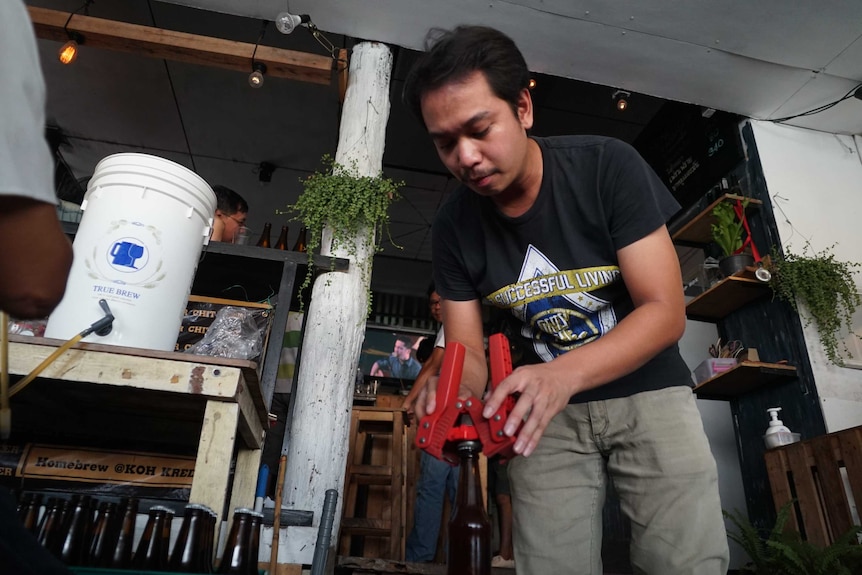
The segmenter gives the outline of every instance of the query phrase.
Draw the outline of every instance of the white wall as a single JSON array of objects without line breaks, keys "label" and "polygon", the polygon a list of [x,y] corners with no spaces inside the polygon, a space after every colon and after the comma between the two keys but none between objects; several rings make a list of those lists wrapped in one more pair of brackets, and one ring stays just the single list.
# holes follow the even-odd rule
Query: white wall
[{"label": "white wall", "polygon": [[[717,464],[719,479],[719,489],[722,508],[729,511],[737,510],[747,515],[745,497],[730,406],[729,402],[723,401],[698,399],[697,404],[711,448]],[[718,335],[716,324],[687,320],[685,333],[679,344],[681,355],[690,371],[694,370],[708,356],[709,345],[715,343]],[[748,560],[746,553],[735,543],[730,540],[730,568],[738,569]],[[730,530],[733,525],[727,525]]]},{"label": "white wall", "polygon": [[[774,209],[780,237],[785,249],[789,246],[794,253],[801,253],[807,240],[816,253],[834,244],[833,252],[838,260],[857,262],[862,260],[862,158],[860,150],[862,139],[778,125],[770,122],[753,121],[752,126],[769,193]],[[822,349],[816,329],[811,326],[805,328],[806,343],[828,433],[862,424],[862,370],[838,367],[830,363]],[[862,287],[862,273],[857,272],[856,283]]]}]

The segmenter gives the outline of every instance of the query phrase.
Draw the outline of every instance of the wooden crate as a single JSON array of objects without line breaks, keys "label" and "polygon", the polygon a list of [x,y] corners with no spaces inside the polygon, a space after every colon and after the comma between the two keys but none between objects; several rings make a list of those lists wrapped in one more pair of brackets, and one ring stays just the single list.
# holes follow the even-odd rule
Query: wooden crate
[{"label": "wooden crate", "polygon": [[803,534],[806,540],[817,545],[828,546],[853,526],[851,503],[842,475],[842,470],[849,479],[850,492],[857,505],[862,505],[862,425],[771,450],[764,454],[775,507],[777,511],[788,502],[796,499],[795,513],[791,513],[787,528],[796,530]]}]

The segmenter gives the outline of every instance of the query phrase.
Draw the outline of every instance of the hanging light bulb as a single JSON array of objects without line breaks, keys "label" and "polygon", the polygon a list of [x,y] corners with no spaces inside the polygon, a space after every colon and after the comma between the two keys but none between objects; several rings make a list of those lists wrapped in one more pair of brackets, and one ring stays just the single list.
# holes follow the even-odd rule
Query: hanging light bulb
[{"label": "hanging light bulb", "polygon": [[534,78],[530,78],[528,82],[528,88],[531,90],[535,89],[537,85],[537,80]]},{"label": "hanging light bulb", "polygon": [[295,15],[285,11],[280,13],[276,16],[275,23],[278,30],[284,34],[290,34],[301,24],[310,22],[310,16],[305,14],[301,15]]},{"label": "hanging light bulb", "polygon": [[58,58],[61,63],[65,65],[73,63],[77,58],[79,43],[74,39],[70,39],[62,46],[58,52]]},{"label": "hanging light bulb", "polygon": [[264,75],[266,72],[266,67],[264,63],[258,62],[254,62],[252,68],[253,66],[253,72],[249,75],[248,80],[250,86],[254,88],[259,88],[263,85],[264,81]]},{"label": "hanging light bulb", "polygon": [[628,106],[627,98],[631,96],[630,92],[622,90],[616,90],[612,95],[612,99],[615,101],[615,105],[618,111],[622,112],[626,110]]}]

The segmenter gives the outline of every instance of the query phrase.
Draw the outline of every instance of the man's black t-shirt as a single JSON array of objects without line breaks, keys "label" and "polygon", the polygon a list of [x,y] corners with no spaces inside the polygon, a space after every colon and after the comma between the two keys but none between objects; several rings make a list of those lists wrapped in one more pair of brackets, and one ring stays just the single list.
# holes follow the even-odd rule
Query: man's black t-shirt
[{"label": "man's black t-shirt", "polygon": [[[501,214],[489,198],[482,197],[463,186],[456,190],[438,212],[433,228],[433,259],[437,291],[443,298],[461,301],[484,298],[490,304],[510,311],[515,324],[512,332],[520,335],[525,364],[549,361],[567,351],[603,336],[633,310],[633,303],[620,274],[616,252],[657,230],[680,208],[656,174],[630,145],[615,139],[593,136],[535,138],[543,156],[543,180],[536,202],[526,213],[514,218]],[[632,374],[572,397],[572,403],[627,396],[644,391],[691,384],[690,374],[679,354],[677,345],[670,346]]]}]

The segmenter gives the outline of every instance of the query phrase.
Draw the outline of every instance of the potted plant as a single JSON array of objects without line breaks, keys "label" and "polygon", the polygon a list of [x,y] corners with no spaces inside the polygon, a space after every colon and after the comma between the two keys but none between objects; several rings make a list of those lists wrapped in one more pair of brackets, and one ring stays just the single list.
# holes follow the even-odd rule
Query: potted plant
[{"label": "potted plant", "polygon": [[740,545],[751,559],[739,572],[759,575],[854,575],[862,572],[862,547],[856,543],[858,534],[862,534],[862,527],[853,527],[827,547],[819,547],[802,539],[798,532],[784,529],[793,507],[793,500],[784,505],[779,511],[775,524],[767,536],[763,537],[747,518],[737,511],[733,513],[722,512],[735,525],[736,531],[728,531],[728,537]]},{"label": "potted plant", "polygon": [[[346,167],[337,163],[330,155],[323,155],[324,171],[316,171],[302,181],[303,191],[295,205],[289,206],[298,216],[307,229],[307,242],[306,246],[309,262],[307,274],[300,288],[300,302],[302,306],[302,291],[310,285],[314,275],[313,254],[319,249],[324,227],[328,227],[332,234],[332,249],[345,249],[349,255],[357,256],[357,249],[362,242],[373,247],[376,252],[380,251],[380,237],[384,229],[388,231],[389,216],[388,211],[390,204],[400,198],[398,191],[404,184],[381,176],[359,176],[357,166]],[[359,263],[363,282],[369,286],[368,309],[369,314],[371,309],[370,276],[372,256]]]},{"label": "potted plant", "polygon": [[840,352],[849,353],[846,344],[839,338],[845,330],[852,334],[852,316],[862,303],[853,270],[861,265],[857,262],[845,262],[837,260],[832,252],[834,245],[815,253],[807,243],[801,255],[787,250],[782,256],[773,248],[771,286],[776,297],[787,302],[799,313],[799,304],[804,307],[807,327],[813,322],[818,331],[820,341],[829,360],[836,365],[843,366],[843,361]]},{"label": "potted plant", "polygon": [[[719,269],[726,278],[755,263],[752,255],[741,251],[743,246],[743,224],[738,217],[732,204],[728,202],[721,202],[713,208],[712,213],[715,221],[711,225],[713,239],[722,251],[723,256],[719,261]],[[743,210],[748,204],[748,199],[742,201]]]}]

